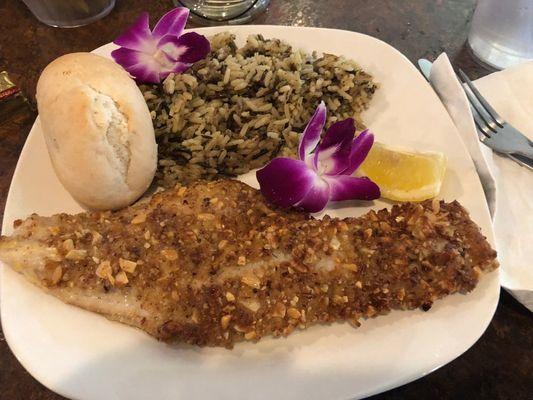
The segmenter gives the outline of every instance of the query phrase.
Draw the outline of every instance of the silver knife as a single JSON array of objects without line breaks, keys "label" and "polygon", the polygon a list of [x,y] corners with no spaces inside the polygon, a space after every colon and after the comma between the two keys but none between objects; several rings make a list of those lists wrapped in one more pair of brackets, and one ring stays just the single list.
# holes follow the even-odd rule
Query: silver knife
[{"label": "silver knife", "polygon": [[418,62],[419,69],[420,69],[425,78],[429,81],[430,81],[431,70],[432,66],[432,62],[426,59],[419,59]]}]

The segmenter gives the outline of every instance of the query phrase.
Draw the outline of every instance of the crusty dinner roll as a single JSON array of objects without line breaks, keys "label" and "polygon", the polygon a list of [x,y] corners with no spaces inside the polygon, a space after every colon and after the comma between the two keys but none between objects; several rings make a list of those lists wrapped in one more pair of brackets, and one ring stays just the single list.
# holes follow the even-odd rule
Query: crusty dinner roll
[{"label": "crusty dinner roll", "polygon": [[73,53],[59,57],[46,67],[39,79],[36,92],[40,122],[54,169],[59,179],[75,200],[90,209],[118,209],[129,205],[141,196],[151,184],[157,165],[157,147],[149,110],[140,90],[124,69],[111,60],[91,53]]}]

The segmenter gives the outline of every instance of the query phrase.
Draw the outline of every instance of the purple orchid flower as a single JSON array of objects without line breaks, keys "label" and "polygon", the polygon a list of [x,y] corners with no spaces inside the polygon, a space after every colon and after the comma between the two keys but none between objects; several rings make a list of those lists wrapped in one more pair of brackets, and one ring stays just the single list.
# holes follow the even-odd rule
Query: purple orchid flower
[{"label": "purple orchid flower", "polygon": [[111,54],[114,60],[128,71],[138,81],[150,83],[159,83],[171,73],[183,72],[195,62],[204,58],[210,51],[209,41],[203,36],[193,32],[182,34],[189,15],[189,9],[178,7],[165,14],[154,27],[152,32],[149,28],[149,16],[147,12],[142,13],[135,23],[114,41],[121,48],[114,50]]},{"label": "purple orchid flower", "polygon": [[300,139],[298,153],[300,159],[282,158],[276,158],[256,173],[263,195],[271,202],[282,207],[299,207],[309,212],[318,212],[324,209],[329,201],[337,201],[357,199],[366,200],[372,200],[380,197],[380,189],[376,184],[366,177],[355,177],[351,176],[364,160],[373,144],[374,136],[367,129],[354,138],[355,128],[354,122],[351,118],[332,124],[320,142],[321,133],[326,121],[326,106],[321,102],[306,127]]}]

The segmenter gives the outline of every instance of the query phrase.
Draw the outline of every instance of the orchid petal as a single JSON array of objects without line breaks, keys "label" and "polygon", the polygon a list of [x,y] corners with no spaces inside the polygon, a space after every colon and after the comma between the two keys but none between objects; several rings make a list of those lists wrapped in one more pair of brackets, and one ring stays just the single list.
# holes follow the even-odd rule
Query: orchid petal
[{"label": "orchid petal", "polygon": [[185,53],[187,49],[183,46],[179,46],[178,42],[179,38],[171,35],[167,35],[160,39],[157,45],[157,49],[164,52],[173,60],[178,60],[181,56],[181,55]]},{"label": "orchid petal", "polygon": [[316,173],[306,165],[303,161],[287,158],[275,158],[263,168],[256,172],[256,176],[260,185],[261,191],[268,201],[285,208],[292,206],[300,202],[313,186],[314,182],[317,177]]},{"label": "orchid petal", "polygon": [[314,213],[322,211],[326,206],[330,198],[330,188],[327,182],[323,179],[320,176],[316,175],[312,185],[301,201],[295,204],[296,207],[300,207],[309,212]]},{"label": "orchid petal", "polygon": [[321,142],[318,146],[314,154],[314,164],[320,174],[335,175],[341,173],[349,167],[349,159],[353,138],[355,131],[355,127],[353,119],[349,118],[335,123],[330,126]]},{"label": "orchid petal", "polygon": [[130,26],[124,33],[114,40],[114,43],[120,46],[128,49],[140,51],[148,53],[153,53],[156,49],[155,45],[156,43],[151,34],[149,27],[149,15],[147,12],[143,12],[133,25]]},{"label": "orchid petal", "polygon": [[330,190],[330,200],[337,201],[357,199],[362,200],[371,200],[379,198],[381,194],[378,185],[369,179],[365,177],[358,178],[345,175],[338,175],[336,176],[326,176],[322,178],[328,183]]},{"label": "orchid petal", "polygon": [[139,81],[153,83],[160,83],[160,78],[161,64],[154,58],[150,55],[139,51],[124,48],[120,48],[113,51],[111,54],[114,60],[133,76],[139,80]]},{"label": "orchid petal", "polygon": [[165,79],[170,73],[181,73],[185,71],[189,68],[190,68],[190,64],[186,63],[176,62],[174,62],[171,67],[170,67],[166,69],[162,69],[160,72],[160,76],[161,80]]},{"label": "orchid petal", "polygon": [[352,175],[355,171],[361,164],[364,160],[368,154],[373,144],[374,140],[374,135],[367,129],[360,133],[353,141],[347,169],[341,173],[345,175]]},{"label": "orchid petal", "polygon": [[210,44],[206,37],[193,32],[185,34],[178,38],[170,35],[168,35],[162,38],[157,45],[158,49],[163,51],[174,60],[181,62],[179,63],[191,64],[204,58],[210,52]]},{"label": "orchid petal", "polygon": [[206,57],[210,50],[210,43],[208,39],[204,36],[193,32],[189,32],[179,37],[178,41],[178,45],[185,48],[187,50],[180,56],[179,61],[181,62],[188,63],[192,64]]},{"label": "orchid petal", "polygon": [[168,35],[179,37],[182,33],[186,24],[189,14],[189,9],[182,7],[178,7],[166,13],[156,24],[152,33],[154,37],[158,39]]},{"label": "orchid petal", "polygon": [[326,108],[323,100],[318,106],[314,114],[310,120],[301,136],[299,146],[298,152],[300,160],[306,161],[316,147],[320,139],[321,133],[326,121]]}]

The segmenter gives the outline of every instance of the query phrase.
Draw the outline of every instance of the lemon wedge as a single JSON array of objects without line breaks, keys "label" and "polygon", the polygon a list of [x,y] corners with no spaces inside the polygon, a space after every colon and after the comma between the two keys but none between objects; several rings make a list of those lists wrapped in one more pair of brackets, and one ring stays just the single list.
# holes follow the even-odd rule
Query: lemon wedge
[{"label": "lemon wedge", "polygon": [[360,175],[367,176],[380,187],[382,197],[397,201],[420,201],[438,196],[445,173],[447,161],[446,157],[443,153],[435,152],[416,152],[392,147],[378,143],[374,143],[367,157],[358,169]]}]

